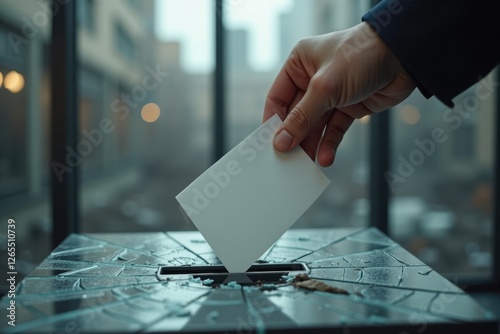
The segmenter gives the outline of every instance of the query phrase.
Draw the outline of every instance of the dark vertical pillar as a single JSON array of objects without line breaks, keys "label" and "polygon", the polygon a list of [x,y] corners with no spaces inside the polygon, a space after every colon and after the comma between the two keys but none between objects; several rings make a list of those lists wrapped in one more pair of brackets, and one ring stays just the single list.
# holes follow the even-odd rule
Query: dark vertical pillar
[{"label": "dark vertical pillar", "polygon": [[52,110],[51,119],[51,154],[50,167],[51,173],[52,217],[53,221],[52,230],[52,244],[55,248],[68,234],[78,231],[78,167],[69,166],[66,160],[67,147],[72,147],[76,152],[78,135],[76,59],[76,28],[75,17],[76,7],[75,0],[69,0],[63,4],[59,4],[59,1],[53,0],[53,7],[54,13],[52,21],[51,68]]},{"label": "dark vertical pillar", "polygon": [[214,87],[214,161],[216,161],[225,154],[225,102],[224,98],[225,90],[225,73],[224,69],[225,65],[225,36],[223,20],[223,0],[215,0],[215,64]]},{"label": "dark vertical pillar", "polygon": [[[384,111],[370,116],[369,152],[370,178],[369,195],[370,209],[369,224],[380,229],[383,233],[388,233],[389,217],[388,213],[390,196],[389,191],[389,187],[384,177],[384,173],[389,170],[390,164],[390,128],[389,124],[390,116],[388,111]],[[378,0],[372,0],[371,3],[373,7],[380,1]]]},{"label": "dark vertical pillar", "polygon": [[[495,140],[493,144],[495,160],[494,163],[493,176],[494,186],[492,203],[493,211],[493,216],[492,225],[493,230],[492,249],[493,261],[492,266],[494,283],[497,290],[500,290],[500,90],[497,86],[496,93],[497,95],[495,119]],[[496,73],[497,83],[500,78],[500,69],[497,68]]]},{"label": "dark vertical pillar", "polygon": [[370,212],[370,225],[376,227],[387,234],[389,219],[388,210],[390,197],[388,184],[385,178],[384,173],[389,170],[390,164],[390,142],[390,128],[389,124],[390,116],[388,111],[384,111],[370,116],[369,153],[370,151],[370,186],[369,190]]}]

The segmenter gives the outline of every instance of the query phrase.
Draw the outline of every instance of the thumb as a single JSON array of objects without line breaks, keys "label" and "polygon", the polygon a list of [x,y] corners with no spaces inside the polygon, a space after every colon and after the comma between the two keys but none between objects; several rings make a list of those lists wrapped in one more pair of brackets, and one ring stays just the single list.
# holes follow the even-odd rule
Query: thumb
[{"label": "thumb", "polygon": [[[314,125],[325,112],[333,108],[335,106],[329,106],[330,100],[314,93],[315,89],[309,88],[303,97],[292,109],[284,120],[282,125],[277,131],[273,141],[274,147],[277,151],[285,152],[292,149],[302,142],[302,141],[310,132]],[[313,82],[311,80],[310,86]]]}]

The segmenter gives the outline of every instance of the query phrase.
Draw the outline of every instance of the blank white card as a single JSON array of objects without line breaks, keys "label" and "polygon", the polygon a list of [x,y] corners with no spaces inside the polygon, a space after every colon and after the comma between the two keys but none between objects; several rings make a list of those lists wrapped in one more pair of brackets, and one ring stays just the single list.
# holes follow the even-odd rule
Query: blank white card
[{"label": "blank white card", "polygon": [[273,147],[273,138],[276,131],[282,123],[278,116],[274,115],[195,180],[176,197],[181,206],[212,248],[223,264],[230,273],[243,273],[271,246],[281,237],[313,203],[330,183],[328,179],[300,147],[286,153],[276,152]]}]

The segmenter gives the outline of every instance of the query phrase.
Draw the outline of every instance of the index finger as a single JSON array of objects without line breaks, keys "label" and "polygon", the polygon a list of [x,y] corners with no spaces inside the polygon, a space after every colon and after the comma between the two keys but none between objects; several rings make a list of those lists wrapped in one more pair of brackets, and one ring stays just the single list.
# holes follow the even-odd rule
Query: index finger
[{"label": "index finger", "polygon": [[267,121],[271,117],[275,114],[278,114],[282,121],[286,118],[288,107],[292,102],[297,94],[298,88],[286,69],[286,63],[279,72],[268,93],[266,98],[263,117],[263,122]]}]

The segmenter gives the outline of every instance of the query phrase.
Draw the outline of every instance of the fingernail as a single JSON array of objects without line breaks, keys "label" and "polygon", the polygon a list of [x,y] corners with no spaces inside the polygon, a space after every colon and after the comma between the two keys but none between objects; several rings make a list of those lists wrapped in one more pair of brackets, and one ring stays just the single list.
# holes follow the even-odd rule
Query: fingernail
[{"label": "fingernail", "polygon": [[288,151],[291,146],[293,141],[293,137],[284,129],[282,129],[275,137],[273,142],[274,146],[278,151],[282,151],[283,152]]}]

